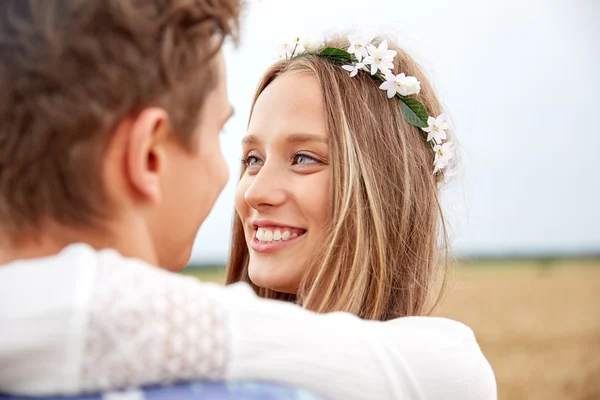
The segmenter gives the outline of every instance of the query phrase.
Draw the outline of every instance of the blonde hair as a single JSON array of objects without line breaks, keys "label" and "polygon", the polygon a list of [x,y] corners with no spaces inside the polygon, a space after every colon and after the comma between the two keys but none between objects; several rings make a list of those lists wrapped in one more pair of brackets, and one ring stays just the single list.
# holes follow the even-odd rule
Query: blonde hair
[{"label": "blonde hair", "polygon": [[[234,217],[232,246],[227,271],[227,283],[242,281],[250,282],[259,296],[296,302],[306,308],[318,312],[346,311],[365,319],[386,320],[402,316],[428,314],[441,296],[448,262],[446,229],[438,196],[437,179],[432,173],[434,155],[422,132],[405,121],[397,99],[388,99],[376,80],[362,72],[352,79],[342,68],[314,55],[305,55],[276,63],[266,72],[257,89],[254,102],[265,88],[279,76],[288,72],[308,73],[315,77],[322,89],[330,138],[330,174],[329,227],[323,247],[313,259],[297,294],[286,294],[253,285],[248,276],[249,255],[242,224],[238,216]],[[441,107],[426,77],[409,55],[395,46],[389,47],[398,51],[393,72],[415,76],[421,81],[421,92],[416,98],[423,103],[430,115],[440,115]],[[326,43],[325,47],[343,47],[349,44],[335,40]]]}]

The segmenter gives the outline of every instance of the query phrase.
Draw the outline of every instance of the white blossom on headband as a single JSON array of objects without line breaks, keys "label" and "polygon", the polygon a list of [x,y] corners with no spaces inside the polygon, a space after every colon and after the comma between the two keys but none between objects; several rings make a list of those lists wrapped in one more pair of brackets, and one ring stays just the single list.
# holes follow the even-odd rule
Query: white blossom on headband
[{"label": "white blossom on headband", "polygon": [[342,68],[350,72],[350,77],[352,77],[356,76],[359,71],[365,67],[365,64],[363,63],[358,63],[354,65],[343,65]]},{"label": "white blossom on headband", "polygon": [[299,36],[295,36],[282,43],[281,43],[278,54],[278,59],[288,59],[294,56],[299,55],[305,52],[306,50]]},{"label": "white blossom on headband", "polygon": [[411,76],[407,76],[403,73],[395,75],[389,72],[385,76],[385,81],[380,85],[380,89],[386,90],[388,98],[394,97],[397,93],[403,96],[407,96],[417,94],[420,92],[420,83],[415,77]]},{"label": "white blossom on headband", "polygon": [[449,164],[443,171],[442,177],[443,178],[438,181],[438,188],[442,187],[444,185],[449,183],[457,174],[456,168],[452,168]]},{"label": "white blossom on headband", "polygon": [[302,36],[300,39],[299,43],[301,44],[302,52],[310,52],[308,53],[316,52],[323,47],[323,40],[320,38],[312,36]]},{"label": "white blossom on headband", "polygon": [[350,44],[348,48],[347,52],[354,55],[359,62],[364,58],[368,56],[367,46],[371,41],[362,36],[356,35],[349,35],[348,37]]},{"label": "white blossom on headband", "polygon": [[454,154],[454,142],[449,141],[441,145],[438,144],[433,147],[433,150],[435,154],[434,167],[434,174],[443,169],[448,165],[449,161],[453,158]]},{"label": "white blossom on headband", "polygon": [[397,53],[397,51],[393,50],[388,50],[388,42],[385,40],[380,43],[379,47],[376,47],[370,43],[367,47],[368,56],[364,58],[363,63],[370,65],[371,75],[375,75],[378,69],[384,75],[388,72],[394,68],[393,60]]},{"label": "white blossom on headband", "polygon": [[450,129],[449,128],[449,124],[445,119],[445,114],[441,114],[436,118],[429,116],[428,119],[428,127],[422,128],[422,130],[428,133],[427,141],[435,140],[435,143],[440,144],[442,143],[442,140],[447,138],[446,130]]}]

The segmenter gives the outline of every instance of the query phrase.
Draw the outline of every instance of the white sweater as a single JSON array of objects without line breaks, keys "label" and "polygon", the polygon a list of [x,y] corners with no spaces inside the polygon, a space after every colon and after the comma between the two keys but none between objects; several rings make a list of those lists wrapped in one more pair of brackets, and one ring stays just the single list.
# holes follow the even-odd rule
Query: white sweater
[{"label": "white sweater", "polygon": [[134,259],[126,259],[113,250],[96,251],[84,244],[75,244],[53,257],[19,261],[0,267],[0,392],[27,395],[71,394],[193,379],[263,380],[304,388],[329,399],[496,399],[496,385],[493,373],[469,328],[460,323],[441,318],[409,317],[386,322],[364,321],[346,313],[316,314],[292,304],[258,298],[245,283],[225,287],[167,272]]}]

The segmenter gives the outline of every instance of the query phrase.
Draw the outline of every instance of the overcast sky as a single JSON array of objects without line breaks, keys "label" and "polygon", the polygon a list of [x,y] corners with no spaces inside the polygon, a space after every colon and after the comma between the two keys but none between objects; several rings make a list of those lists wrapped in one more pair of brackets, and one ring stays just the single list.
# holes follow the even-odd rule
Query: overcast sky
[{"label": "overcast sky", "polygon": [[278,43],[291,35],[318,35],[352,31],[369,35],[384,34],[394,39],[417,59],[432,81],[452,122],[462,153],[462,175],[444,193],[444,204],[449,219],[454,251],[463,255],[481,255],[600,252],[600,179],[597,174],[600,157],[600,24],[600,2],[595,0],[494,0],[412,1],[396,0],[384,2],[321,0],[264,0],[251,2],[244,19],[241,45],[237,49],[227,48],[229,97],[237,112],[222,138],[222,147],[230,168],[230,181],[199,233],[193,255],[193,262],[223,262],[227,256],[235,186],[239,175],[240,141],[245,131],[251,100],[260,76],[273,61],[272,55]]}]

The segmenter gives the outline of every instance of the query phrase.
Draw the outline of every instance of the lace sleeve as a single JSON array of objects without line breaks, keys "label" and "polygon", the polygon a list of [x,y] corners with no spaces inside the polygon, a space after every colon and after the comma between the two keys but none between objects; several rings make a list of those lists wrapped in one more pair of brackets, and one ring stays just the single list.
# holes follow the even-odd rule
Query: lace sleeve
[{"label": "lace sleeve", "polygon": [[233,381],[268,381],[305,389],[329,399],[359,400],[365,398],[382,399],[497,399],[494,375],[470,329],[456,322],[437,318],[415,317],[401,318],[393,322],[363,321],[352,315],[341,313],[321,315],[288,303],[258,298],[247,285],[225,288],[166,272],[138,261],[126,260],[114,253],[103,253],[100,257],[89,311],[80,366],[79,392],[102,391],[119,388],[194,379],[215,379]]},{"label": "lace sleeve", "polygon": [[200,283],[195,279],[166,272],[139,262],[129,261],[124,266],[122,258],[111,260],[111,255],[107,255],[98,266],[98,275],[92,301],[81,365],[80,390],[86,392],[199,378],[222,379],[226,372],[228,360],[226,313],[222,302],[217,300],[215,287],[210,284]]}]

